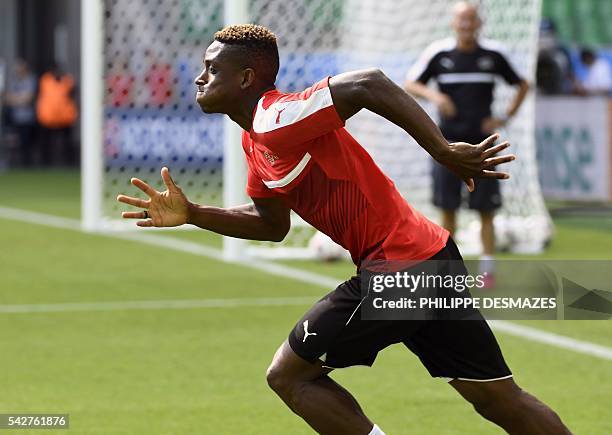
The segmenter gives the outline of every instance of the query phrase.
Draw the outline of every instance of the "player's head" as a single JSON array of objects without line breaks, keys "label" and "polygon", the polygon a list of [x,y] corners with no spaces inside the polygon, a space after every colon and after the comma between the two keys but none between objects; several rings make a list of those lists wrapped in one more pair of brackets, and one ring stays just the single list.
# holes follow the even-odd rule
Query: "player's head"
[{"label": "player's head", "polygon": [[591,49],[587,47],[583,47],[580,52],[580,58],[583,64],[589,66],[590,66],[594,63],[596,59],[596,55],[594,51]]},{"label": "player's head", "polygon": [[454,4],[453,12],[452,27],[456,34],[458,41],[466,43],[472,43],[477,39],[478,33],[482,24],[478,11],[478,7],[473,4],[466,1],[462,1]]},{"label": "player's head", "polygon": [[19,77],[23,77],[29,73],[29,67],[26,61],[22,58],[17,58],[15,61],[14,67],[15,75]]},{"label": "player's head", "polygon": [[204,56],[204,67],[202,72],[196,79],[195,83],[198,88],[197,101],[204,112],[211,113],[227,113],[229,107],[233,105],[247,94],[256,94],[273,87],[279,68],[279,57],[276,36],[268,29],[262,26],[250,24],[229,26],[216,33],[212,44],[208,47]]}]

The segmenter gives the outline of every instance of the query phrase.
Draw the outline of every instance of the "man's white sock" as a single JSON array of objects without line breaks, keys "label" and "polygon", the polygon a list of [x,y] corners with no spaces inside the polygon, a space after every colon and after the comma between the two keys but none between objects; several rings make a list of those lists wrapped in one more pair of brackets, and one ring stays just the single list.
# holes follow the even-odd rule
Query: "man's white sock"
[{"label": "man's white sock", "polygon": [[385,433],[376,425],[375,424],[369,435],[385,435]]},{"label": "man's white sock", "polygon": [[480,256],[479,269],[479,273],[481,274],[488,273],[486,274],[491,274],[495,272],[495,257],[492,255],[488,255],[484,254]]}]

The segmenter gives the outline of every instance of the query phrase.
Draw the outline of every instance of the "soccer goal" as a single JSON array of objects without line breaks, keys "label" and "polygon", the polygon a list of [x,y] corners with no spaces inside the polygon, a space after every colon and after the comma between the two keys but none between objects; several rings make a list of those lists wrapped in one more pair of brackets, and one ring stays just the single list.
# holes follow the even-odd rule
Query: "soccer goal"
[{"label": "soccer goal", "polygon": [[[238,128],[221,115],[203,115],[195,103],[193,80],[200,70],[202,54],[217,30],[230,23],[254,22],[268,27],[278,35],[281,63],[277,86],[284,91],[299,91],[325,76],[357,68],[378,67],[399,84],[420,52],[433,40],[450,35],[451,0],[375,0],[95,0],[83,2],[83,189],[83,226],[89,230],[125,230],[132,227],[118,218],[122,207],[114,201],[119,192],[133,191],[128,181],[134,175],[161,189],[160,168],[165,164],[192,201],[213,205],[236,205],[247,201],[244,191],[245,171]],[[552,235],[552,226],[539,189],[534,140],[534,102],[532,93],[503,134],[510,139],[518,159],[510,168],[512,179],[503,183],[504,206],[497,217],[498,239],[513,251],[539,252]],[[434,221],[439,217],[431,204],[430,158],[404,132],[372,114],[362,112],[347,123],[348,129],[369,151],[409,201]],[[480,4],[485,24],[482,35],[502,42],[517,70],[530,81],[534,80],[540,0],[483,0]],[[294,216],[293,228],[283,244],[255,243],[226,238],[223,251],[229,259],[249,255],[290,258],[313,256],[313,249],[307,245],[315,231]],[[464,250],[477,252],[479,225],[473,213],[461,212],[458,238]],[[502,115],[512,91],[501,82],[497,88],[495,112]]]}]

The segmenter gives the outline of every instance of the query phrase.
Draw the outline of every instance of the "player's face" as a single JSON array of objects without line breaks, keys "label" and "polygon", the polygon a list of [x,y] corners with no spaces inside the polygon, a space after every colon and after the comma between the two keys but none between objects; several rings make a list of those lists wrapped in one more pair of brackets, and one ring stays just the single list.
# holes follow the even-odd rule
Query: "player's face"
[{"label": "player's face", "polygon": [[466,42],[471,42],[475,40],[481,25],[481,21],[476,8],[469,6],[461,7],[455,10],[452,26],[459,40]]},{"label": "player's face", "polygon": [[203,69],[200,75],[195,79],[196,91],[196,100],[201,108],[206,113],[228,113],[229,108],[235,105],[240,98],[241,88],[241,68],[232,60],[234,59],[223,44],[215,40],[206,51],[203,62]]}]

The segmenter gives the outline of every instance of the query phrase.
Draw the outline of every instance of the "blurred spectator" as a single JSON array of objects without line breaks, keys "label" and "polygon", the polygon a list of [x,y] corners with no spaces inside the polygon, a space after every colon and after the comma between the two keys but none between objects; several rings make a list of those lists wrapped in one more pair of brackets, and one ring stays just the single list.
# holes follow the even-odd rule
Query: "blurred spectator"
[{"label": "blurred spectator", "polygon": [[14,71],[13,75],[9,81],[5,100],[6,104],[6,120],[9,126],[13,128],[17,134],[19,143],[19,148],[22,164],[27,167],[33,163],[34,133],[36,120],[34,109],[34,101],[36,93],[36,80],[27,63],[24,59],[18,58],[15,62]]},{"label": "blurred spectator", "polygon": [[4,92],[5,84],[5,62],[3,58],[0,58],[0,102],[1,100],[1,96]]},{"label": "blurred spectator", "polygon": [[152,50],[147,49],[145,52],[145,62],[148,68],[145,73],[145,82],[148,88],[148,100],[150,104],[159,108],[170,103],[174,100],[173,90],[174,86],[174,76],[171,65],[156,58]]},{"label": "blurred spectator", "polygon": [[39,88],[39,95],[36,106],[38,121],[41,127],[41,143],[43,155],[43,163],[48,164],[52,163],[56,146],[62,150],[64,164],[71,164],[75,159],[72,144],[72,130],[77,118],[77,109],[74,100],[75,84],[72,76],[63,72],[57,64],[53,64],[50,70],[41,76]]},{"label": "blurred spectator", "polygon": [[1,112],[0,121],[0,141],[2,138],[2,127],[6,124],[6,119],[5,112],[6,114],[5,99],[6,73],[6,65],[4,59],[0,57],[0,114]]},{"label": "blurred spectator", "polygon": [[581,85],[580,93],[586,95],[608,95],[612,89],[612,72],[609,64],[605,59],[598,57],[593,50],[587,48],[583,48],[580,53],[580,58],[586,70],[586,74]]},{"label": "blurred spectator", "polygon": [[107,97],[107,103],[113,107],[117,108],[130,106],[133,102],[133,95],[132,95],[135,79],[134,75],[130,73],[128,59],[124,58],[125,59],[117,59],[112,65],[107,74],[107,88],[108,92]]},{"label": "blurred spectator", "polygon": [[5,82],[5,64],[4,59],[0,57],[0,172],[6,169],[8,165],[7,158],[4,145],[3,137],[3,129],[5,122],[4,96]]},{"label": "blurred spectator", "polygon": [[540,27],[539,46],[537,65],[536,82],[539,91],[546,94],[569,94],[574,92],[577,83],[574,70],[571,61],[569,50],[559,41],[555,23],[551,20],[546,18],[541,21]]}]

